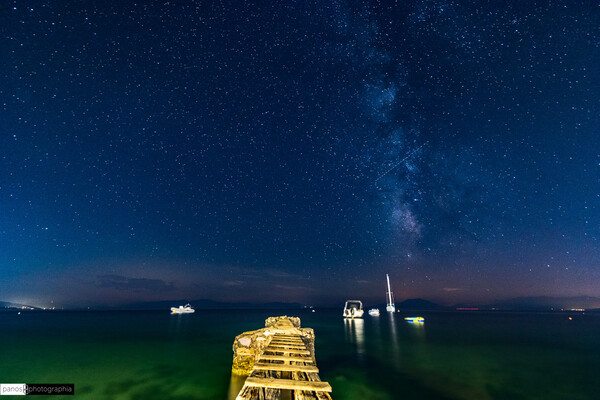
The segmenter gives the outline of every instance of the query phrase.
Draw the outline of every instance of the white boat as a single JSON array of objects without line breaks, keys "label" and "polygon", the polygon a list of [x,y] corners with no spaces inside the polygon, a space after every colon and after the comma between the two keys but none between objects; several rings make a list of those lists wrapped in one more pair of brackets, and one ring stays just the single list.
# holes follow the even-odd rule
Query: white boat
[{"label": "white boat", "polygon": [[379,316],[380,314],[379,309],[375,308],[368,310],[368,314],[372,316]]},{"label": "white boat", "polygon": [[185,306],[173,307],[171,307],[171,312],[174,314],[184,314],[193,313],[196,311],[189,305],[191,304],[186,304]]},{"label": "white boat", "polygon": [[424,323],[424,318],[422,317],[406,317],[404,318],[407,322],[419,324]]},{"label": "white boat", "polygon": [[393,294],[391,290],[390,285],[389,275],[387,274],[386,273],[387,283],[387,302],[386,311],[391,312],[395,312],[395,306],[393,296]]},{"label": "white boat", "polygon": [[343,316],[345,318],[362,318],[364,311],[362,308],[362,302],[359,300],[347,300],[344,307]]}]

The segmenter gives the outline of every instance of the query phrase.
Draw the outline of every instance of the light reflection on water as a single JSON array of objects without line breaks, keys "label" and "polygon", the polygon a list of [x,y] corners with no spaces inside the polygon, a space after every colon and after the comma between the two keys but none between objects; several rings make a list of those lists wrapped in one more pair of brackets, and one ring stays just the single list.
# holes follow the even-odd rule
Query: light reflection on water
[{"label": "light reflection on water", "polygon": [[[559,314],[480,313],[424,312],[425,323],[411,323],[403,319],[416,314],[385,313],[378,317],[366,316],[359,324],[326,314],[303,320],[303,324],[314,327],[318,340],[317,361],[320,365],[322,379],[329,381],[334,389],[334,398],[348,400],[367,398],[385,399],[406,398],[426,400],[502,400],[506,399],[525,400],[535,398],[561,400],[569,393],[568,398],[597,400],[596,392],[599,388],[591,371],[600,367],[600,338],[594,332],[600,331],[600,317],[591,316],[578,327]],[[337,340],[335,325],[345,340],[345,345]]]},{"label": "light reflection on water", "polygon": [[[424,313],[425,324],[411,324],[405,321],[403,313],[385,313],[380,316],[344,321],[337,310],[287,313],[301,317],[303,327],[313,328],[316,336],[315,349],[321,380],[331,382],[334,400],[386,400],[402,398],[417,400],[529,400],[598,399],[597,372],[600,368],[600,316],[591,313],[570,321],[565,314],[455,313]],[[267,316],[286,314],[285,311],[220,311],[200,311],[194,315],[172,316],[162,312],[83,312],[0,314],[0,378],[5,382],[34,381],[75,383],[78,399],[89,400],[217,399],[234,398],[241,384],[231,373],[233,338],[240,333],[262,327]]]},{"label": "light reflection on water", "polygon": [[389,312],[386,314],[389,315],[389,319],[386,319],[389,325],[390,329],[390,337],[391,349],[392,355],[394,360],[398,363],[400,362],[400,349],[396,323],[395,313]]},{"label": "light reflection on water", "polygon": [[228,395],[227,399],[230,400],[235,400],[237,396],[241,390],[244,384],[245,380],[245,376],[241,376],[233,374],[231,374],[231,377],[229,387]]},{"label": "light reflection on water", "polygon": [[414,322],[406,321],[407,326],[411,328],[413,333],[414,333],[416,338],[422,343],[425,339],[425,322]]},{"label": "light reflection on water", "polygon": [[347,341],[356,345],[356,352],[360,358],[364,354],[365,350],[364,344],[365,340],[364,327],[364,320],[360,318],[344,318],[345,332]]}]

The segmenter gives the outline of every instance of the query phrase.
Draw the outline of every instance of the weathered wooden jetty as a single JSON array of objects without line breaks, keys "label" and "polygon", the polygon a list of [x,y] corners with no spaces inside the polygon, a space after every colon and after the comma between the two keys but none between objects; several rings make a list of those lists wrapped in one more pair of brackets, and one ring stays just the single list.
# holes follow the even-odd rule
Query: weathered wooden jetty
[{"label": "weathered wooden jetty", "polygon": [[332,389],[329,383],[321,381],[318,374],[314,350],[315,335],[313,329],[300,327],[300,318],[294,317],[281,316],[268,318],[265,322],[265,328],[254,331],[245,332],[235,338],[233,349],[234,353],[232,373],[247,376],[243,387],[237,396],[235,400],[252,400],[256,399],[265,400],[331,400],[330,393]]}]

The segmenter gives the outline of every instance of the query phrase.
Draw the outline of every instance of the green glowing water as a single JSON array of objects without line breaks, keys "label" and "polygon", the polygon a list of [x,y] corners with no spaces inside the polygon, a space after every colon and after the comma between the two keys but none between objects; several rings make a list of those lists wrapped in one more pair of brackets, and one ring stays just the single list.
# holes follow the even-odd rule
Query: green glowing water
[{"label": "green glowing water", "polygon": [[[597,399],[600,388],[597,373],[600,369],[600,316],[575,314],[572,321],[564,314],[442,313],[419,314],[425,317],[425,325],[415,325],[404,322],[402,313],[372,317],[366,315],[362,320],[344,321],[339,310],[319,312],[287,312],[301,317],[303,326],[314,328],[317,336],[316,352],[322,380],[331,382],[334,400],[440,399],[444,400]],[[154,312],[98,312],[0,313],[0,383],[75,383],[76,399],[136,400],[233,399],[241,383],[230,377],[233,338],[241,332],[260,328],[268,316],[286,314],[280,311],[198,311],[190,316]]]}]

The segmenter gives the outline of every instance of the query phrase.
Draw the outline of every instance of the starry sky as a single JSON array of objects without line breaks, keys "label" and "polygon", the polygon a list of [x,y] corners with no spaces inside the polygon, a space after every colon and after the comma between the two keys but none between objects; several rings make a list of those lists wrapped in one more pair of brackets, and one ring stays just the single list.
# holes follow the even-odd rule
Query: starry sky
[{"label": "starry sky", "polygon": [[483,302],[520,296],[600,296],[600,4],[596,1],[296,1],[18,1],[0,4],[0,300],[37,305],[116,305],[139,301],[206,298],[221,301],[279,301],[337,305],[349,297],[382,303],[385,295],[385,274],[389,272],[396,300],[419,297],[444,303]]}]

